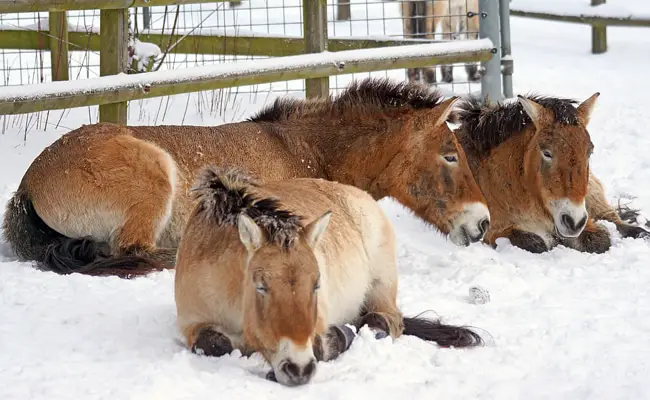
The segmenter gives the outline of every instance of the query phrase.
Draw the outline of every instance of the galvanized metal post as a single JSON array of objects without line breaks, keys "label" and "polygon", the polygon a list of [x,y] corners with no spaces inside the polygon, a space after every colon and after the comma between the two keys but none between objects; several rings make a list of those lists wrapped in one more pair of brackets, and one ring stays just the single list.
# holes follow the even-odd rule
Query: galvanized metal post
[{"label": "galvanized metal post", "polygon": [[481,91],[483,99],[490,102],[503,100],[501,85],[501,67],[499,21],[499,0],[479,0],[480,28],[480,38],[490,38],[494,46],[492,58],[481,65],[483,71],[483,75],[481,83]]},{"label": "galvanized metal post", "polygon": [[511,50],[510,12],[509,5],[511,0],[500,0],[500,22],[501,44],[501,56],[503,91],[504,98],[511,98],[514,96],[513,91],[513,87],[512,76],[514,71],[513,60]]}]

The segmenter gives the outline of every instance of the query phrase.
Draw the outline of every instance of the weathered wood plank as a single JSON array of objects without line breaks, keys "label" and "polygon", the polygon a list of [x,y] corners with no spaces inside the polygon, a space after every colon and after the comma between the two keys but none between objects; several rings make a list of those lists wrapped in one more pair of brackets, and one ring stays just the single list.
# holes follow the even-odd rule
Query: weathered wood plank
[{"label": "weathered wood plank", "polygon": [[49,46],[50,50],[52,81],[65,81],[69,80],[69,64],[68,41],[68,25],[66,11],[60,12],[49,12]]},{"label": "weathered wood plank", "polygon": [[351,9],[350,0],[337,0],[337,15],[336,13],[337,20],[341,21],[350,20],[351,18]]},{"label": "weathered wood plank", "polygon": [[298,56],[275,59],[260,60],[253,65],[234,64],[191,68],[192,74],[183,75],[176,71],[165,71],[115,77],[104,77],[72,82],[58,82],[42,85],[31,85],[32,90],[17,91],[12,87],[0,87],[0,115],[8,115],[122,102],[133,100],[223,88],[290,80],[326,77],[335,75],[427,66],[432,65],[485,61],[491,57],[493,45],[489,39],[481,39],[473,41],[473,47],[468,48],[466,43],[430,44],[394,47],[381,52],[374,49],[355,50],[332,53],[315,54],[310,57]]},{"label": "weathered wood plank", "polygon": [[[592,54],[599,54],[607,52],[607,25],[592,25]],[[591,5],[594,6],[605,4],[607,0],[591,0]]]},{"label": "weathered wood plank", "polygon": [[[126,72],[128,59],[128,9],[120,9],[116,10],[102,10],[100,13],[100,76],[114,75]],[[100,105],[99,110],[99,120],[102,122],[109,122],[126,125],[127,121],[127,111],[128,103],[125,101]]]},{"label": "weathered wood plank", "polygon": [[0,13],[42,12],[53,11],[88,10],[101,9],[121,9],[135,7],[175,5],[206,3],[224,2],[229,0],[5,0],[0,2]]},{"label": "weathered wood plank", "polygon": [[593,25],[620,26],[635,27],[650,27],[650,19],[646,18],[632,16],[625,18],[617,18],[588,15],[560,15],[548,12],[539,12],[516,9],[511,9],[510,15],[552,21],[578,23]]},{"label": "weathered wood plank", "polygon": [[[305,54],[322,52],[327,50],[327,4],[326,0],[303,0],[303,31],[305,43]],[[329,77],[322,77],[324,78],[310,79],[305,80],[305,94],[307,98],[322,97],[327,97],[329,94]]]},{"label": "weathered wood plank", "polygon": [[[298,55],[304,53],[305,47],[304,38],[233,36],[193,35],[187,36],[178,42],[182,35],[172,35],[171,42],[176,44],[170,53],[183,54],[228,55],[268,56],[277,57]],[[8,49],[41,50],[48,50],[50,46],[45,33],[23,30],[0,30],[0,48]],[[328,51],[339,51],[416,44],[420,44],[424,42],[441,42],[430,40],[404,39],[364,39],[330,38],[327,45]],[[99,33],[69,32],[68,37],[70,51],[100,51]],[[142,34],[138,37],[142,42],[161,43],[169,43],[169,35],[163,35],[155,34]]]}]

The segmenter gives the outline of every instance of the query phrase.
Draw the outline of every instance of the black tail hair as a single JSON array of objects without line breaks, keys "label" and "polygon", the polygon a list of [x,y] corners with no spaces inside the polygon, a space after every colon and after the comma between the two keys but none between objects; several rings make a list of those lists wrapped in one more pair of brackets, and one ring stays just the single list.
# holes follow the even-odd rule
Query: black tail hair
[{"label": "black tail hair", "polygon": [[443,347],[457,347],[455,348],[483,346],[484,342],[480,335],[467,328],[443,324],[440,321],[417,317],[404,317],[403,319],[405,328],[403,334],[408,335],[415,336],[421,339],[434,342]]},{"label": "black tail hair", "polygon": [[69,238],[50,228],[37,214],[29,195],[26,190],[19,188],[7,204],[4,217],[3,228],[3,235],[21,261],[36,261],[38,269],[63,274],[79,273],[90,275],[112,275],[127,278],[144,275],[165,268],[153,260],[139,255],[125,255],[115,256],[111,254],[108,244],[99,242],[89,238]]}]

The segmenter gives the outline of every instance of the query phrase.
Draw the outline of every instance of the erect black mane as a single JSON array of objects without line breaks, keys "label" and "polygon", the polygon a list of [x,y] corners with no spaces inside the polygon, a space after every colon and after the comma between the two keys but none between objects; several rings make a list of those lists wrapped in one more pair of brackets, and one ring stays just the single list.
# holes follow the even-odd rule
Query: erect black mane
[{"label": "erect black mane", "polygon": [[282,248],[288,248],[292,246],[302,228],[301,217],[281,208],[278,199],[272,198],[257,198],[249,189],[259,186],[250,176],[235,168],[217,168],[213,166],[208,166],[200,173],[194,188],[198,201],[197,212],[200,217],[213,221],[219,225],[230,225],[236,227],[239,214],[244,212],[255,221],[265,234],[268,241]]},{"label": "erect black mane", "polygon": [[339,95],[334,99],[331,95],[327,98],[308,100],[289,98],[278,98],[270,105],[246,120],[256,122],[275,122],[300,118],[308,115],[336,113],[342,113],[358,107],[376,107],[381,109],[409,107],[413,109],[425,109],[435,107],[441,103],[444,98],[440,92],[429,88],[421,84],[396,81],[385,78],[374,78],[370,77],[360,81],[354,81]]},{"label": "erect black mane", "polygon": [[[480,155],[485,155],[511,137],[522,131],[533,122],[518,101],[511,102],[506,104],[502,103],[486,106],[482,105],[479,99],[470,98],[460,102],[455,113],[455,117],[461,124],[457,131],[459,138],[466,144],[470,144]],[[536,95],[523,96],[537,103],[553,113],[556,122],[565,125],[579,125],[577,108],[573,105],[578,103],[577,100]]]}]

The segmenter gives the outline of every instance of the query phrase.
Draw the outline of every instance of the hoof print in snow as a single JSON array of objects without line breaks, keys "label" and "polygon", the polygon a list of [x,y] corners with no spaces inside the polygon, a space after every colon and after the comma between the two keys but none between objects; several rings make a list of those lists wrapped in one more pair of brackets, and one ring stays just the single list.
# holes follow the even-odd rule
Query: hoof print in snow
[{"label": "hoof print in snow", "polygon": [[473,286],[469,288],[469,299],[470,303],[475,304],[484,304],[490,301],[490,296],[489,292],[485,289],[479,286]]}]

